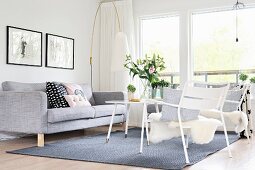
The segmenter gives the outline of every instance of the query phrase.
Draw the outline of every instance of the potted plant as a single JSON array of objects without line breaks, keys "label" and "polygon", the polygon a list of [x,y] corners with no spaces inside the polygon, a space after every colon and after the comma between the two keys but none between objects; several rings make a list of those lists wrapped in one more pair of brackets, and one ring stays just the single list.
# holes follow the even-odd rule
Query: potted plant
[{"label": "potted plant", "polygon": [[243,73],[242,72],[239,76],[239,78],[243,83],[248,79],[248,75]]},{"label": "potted plant", "polygon": [[130,83],[127,87],[128,93],[128,99],[129,101],[133,99],[134,98],[134,94],[136,90],[135,86],[131,84]]},{"label": "potted plant", "polygon": [[250,79],[250,84],[251,82],[250,91],[253,97],[255,97],[255,76],[251,78]]},{"label": "potted plant", "polygon": [[126,62],[124,65],[125,68],[129,69],[129,72],[132,77],[138,76],[140,79],[143,85],[144,89],[142,96],[142,98],[148,98],[149,96],[149,87],[154,83],[159,81],[159,73],[165,69],[165,63],[163,57],[160,57],[158,54],[156,57],[155,53],[152,57],[148,57],[147,54],[144,59],[137,59],[137,62],[133,61],[131,56],[126,56]]},{"label": "potted plant", "polygon": [[165,87],[169,87],[170,83],[167,81],[163,79],[160,81],[160,89],[159,87],[160,91],[160,95],[162,99],[163,97],[163,88]]},{"label": "potted plant", "polygon": [[152,98],[156,98],[158,96],[157,94],[159,91],[160,97],[161,98],[163,98],[163,88],[165,87],[169,87],[170,83],[169,82],[164,80],[163,78],[162,80],[155,82],[153,82],[151,86],[152,86]]},{"label": "potted plant", "polygon": [[157,95],[157,91],[160,89],[158,89],[160,85],[160,81],[156,81],[152,83],[151,86],[152,90],[151,91],[151,95],[153,99],[156,98]]}]

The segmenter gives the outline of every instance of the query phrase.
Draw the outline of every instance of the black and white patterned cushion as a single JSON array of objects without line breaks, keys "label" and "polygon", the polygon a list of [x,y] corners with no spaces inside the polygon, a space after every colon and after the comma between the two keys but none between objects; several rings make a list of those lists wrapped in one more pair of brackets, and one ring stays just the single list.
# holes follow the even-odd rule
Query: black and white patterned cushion
[{"label": "black and white patterned cushion", "polygon": [[48,100],[51,108],[62,108],[69,107],[68,103],[67,102],[64,97],[64,95],[67,95],[67,92],[65,88],[62,84],[53,82],[47,82],[46,85],[46,91]]}]

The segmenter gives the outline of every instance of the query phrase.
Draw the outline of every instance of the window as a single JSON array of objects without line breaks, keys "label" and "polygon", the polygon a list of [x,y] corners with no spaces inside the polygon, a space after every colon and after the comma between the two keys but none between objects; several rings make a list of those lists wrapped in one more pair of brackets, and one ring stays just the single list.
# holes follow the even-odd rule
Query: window
[{"label": "window", "polygon": [[172,83],[179,84],[179,16],[165,16],[163,17],[147,18],[141,19],[141,54],[143,58],[145,55],[152,56],[153,54],[157,54],[164,57],[166,68],[162,77]]},{"label": "window", "polygon": [[238,30],[237,30],[239,41],[236,43],[236,11],[231,10],[225,11],[194,14],[192,15],[193,27],[193,38],[192,42],[193,48],[194,70],[194,79],[212,82],[238,82],[238,75],[239,71],[251,74],[255,73],[255,25],[254,19],[255,17],[255,8],[246,8],[238,11]]}]

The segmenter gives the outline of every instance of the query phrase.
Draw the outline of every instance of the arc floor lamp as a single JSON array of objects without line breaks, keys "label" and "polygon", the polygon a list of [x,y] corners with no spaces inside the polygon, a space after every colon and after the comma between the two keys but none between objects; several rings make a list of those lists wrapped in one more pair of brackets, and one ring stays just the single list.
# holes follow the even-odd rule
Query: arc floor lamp
[{"label": "arc floor lamp", "polygon": [[[122,32],[121,27],[120,19],[119,15],[118,10],[114,1],[115,0],[108,0],[106,1],[101,1],[98,6],[96,12],[94,19],[92,33],[91,39],[90,56],[89,62],[90,62],[91,77],[90,78],[91,83],[91,87],[93,87],[93,47],[94,37],[96,22],[97,17],[101,7],[103,3],[107,3],[107,2],[112,4],[114,8],[115,13],[117,18],[118,24],[118,32],[115,37],[115,41],[113,51],[113,57],[118,58],[124,57],[127,54],[125,54],[128,50],[127,38],[125,34]],[[120,68],[115,68],[115,70],[118,69]],[[114,66],[113,69],[111,69],[113,72]],[[118,61],[120,61],[119,59]],[[119,67],[118,65],[117,67]]]}]

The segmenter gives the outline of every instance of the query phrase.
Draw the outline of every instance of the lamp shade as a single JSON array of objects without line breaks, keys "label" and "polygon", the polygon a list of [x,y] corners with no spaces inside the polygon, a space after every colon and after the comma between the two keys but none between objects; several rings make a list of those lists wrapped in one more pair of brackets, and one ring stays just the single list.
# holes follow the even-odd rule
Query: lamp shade
[{"label": "lamp shade", "polygon": [[118,32],[116,35],[113,46],[113,53],[111,60],[111,71],[113,72],[120,71],[124,71],[124,64],[126,56],[127,55],[129,54],[129,50],[127,38],[126,34],[122,32]]}]

